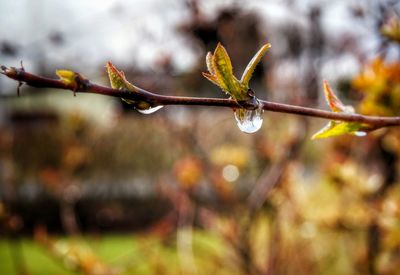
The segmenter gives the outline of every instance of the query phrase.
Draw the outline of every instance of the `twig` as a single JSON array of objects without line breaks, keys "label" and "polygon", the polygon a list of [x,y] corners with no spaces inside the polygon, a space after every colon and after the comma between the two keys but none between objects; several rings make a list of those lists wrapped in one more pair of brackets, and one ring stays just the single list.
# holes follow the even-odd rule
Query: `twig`
[{"label": "twig", "polygon": [[[121,90],[114,89],[92,83],[81,75],[76,73],[75,83],[66,83],[59,79],[55,79],[47,78],[32,74],[22,69],[13,67],[9,68],[1,65],[1,73],[12,79],[26,84],[33,87],[42,88],[53,88],[58,89],[71,90],[75,93],[92,93],[110,96],[139,101],[145,101],[153,106],[162,105],[188,105],[209,106],[238,108],[255,109],[253,101],[239,102],[232,99],[210,98],[172,96],[161,95],[153,93],[140,88],[135,92],[130,91],[125,89]],[[295,114],[300,115],[334,120],[340,121],[366,123],[375,128],[394,126],[400,126],[400,117],[391,117],[369,116],[359,114],[345,113],[338,113],[312,108],[272,102],[263,100],[258,100],[264,110],[275,112]]]},{"label": "twig", "polygon": [[265,169],[257,181],[252,191],[249,196],[247,201],[250,212],[250,216],[252,220],[256,213],[263,205],[268,198],[268,194],[275,186],[279,184],[285,171],[290,163],[297,158],[299,154],[306,139],[306,134],[309,127],[308,125],[309,123],[303,118],[299,123],[298,130],[292,139],[291,139],[285,155],[279,160],[272,165],[270,169]]}]

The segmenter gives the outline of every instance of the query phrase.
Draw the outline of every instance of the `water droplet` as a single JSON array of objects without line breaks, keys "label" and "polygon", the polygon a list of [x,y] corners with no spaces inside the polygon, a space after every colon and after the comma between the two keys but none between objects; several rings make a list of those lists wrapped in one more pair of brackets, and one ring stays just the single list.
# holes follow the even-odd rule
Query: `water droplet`
[{"label": "water droplet", "polygon": [[257,131],[261,128],[263,122],[262,113],[263,115],[263,110],[260,106],[260,108],[254,110],[240,109],[236,109],[234,113],[237,124],[239,128],[242,132],[249,133],[253,133]]},{"label": "water droplet", "polygon": [[158,105],[158,106],[147,108],[149,109],[142,109],[144,110],[137,109],[137,111],[143,114],[151,114],[161,109],[162,108],[164,107],[162,105]]},{"label": "water droplet", "polygon": [[367,135],[367,133],[363,131],[358,131],[354,132],[354,135],[359,137],[363,137]]}]

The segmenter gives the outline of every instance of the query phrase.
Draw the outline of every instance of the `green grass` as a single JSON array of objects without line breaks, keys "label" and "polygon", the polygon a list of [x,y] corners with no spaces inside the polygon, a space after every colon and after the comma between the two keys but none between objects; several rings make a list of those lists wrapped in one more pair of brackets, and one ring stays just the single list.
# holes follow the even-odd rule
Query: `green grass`
[{"label": "green grass", "polygon": [[[0,242],[0,274],[18,274],[16,266],[17,264],[21,269],[25,264],[26,271],[30,274],[76,274],[67,271],[60,263],[48,256],[45,250],[31,241],[32,240],[25,239],[20,242],[16,242],[15,240],[6,240],[2,239]],[[18,254],[18,250],[22,258],[15,263],[12,255]]]},{"label": "green grass", "polygon": [[[167,242],[163,242],[155,237],[147,236],[123,235],[107,235],[95,236],[89,235],[79,239],[63,238],[57,238],[57,247],[61,247],[70,245],[91,251],[108,267],[120,274],[176,274],[181,273],[178,254],[176,250],[176,244],[174,239]],[[6,274],[10,275],[17,274],[15,260],[21,268],[24,264],[28,275],[41,274],[79,274],[68,265],[67,257],[58,257],[47,248],[28,238],[24,238],[19,241],[8,239],[0,239],[0,274]],[[209,270],[215,270],[215,259],[222,256],[225,252],[222,243],[216,238],[209,234],[202,232],[195,232],[193,242],[193,252],[195,257],[195,261],[198,271]],[[21,260],[16,259],[11,255],[18,255],[22,255]]]}]

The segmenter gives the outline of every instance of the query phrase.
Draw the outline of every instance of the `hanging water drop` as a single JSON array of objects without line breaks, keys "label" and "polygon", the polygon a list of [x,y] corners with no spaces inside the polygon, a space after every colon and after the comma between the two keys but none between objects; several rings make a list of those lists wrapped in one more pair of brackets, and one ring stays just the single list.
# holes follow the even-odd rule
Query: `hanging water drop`
[{"label": "hanging water drop", "polygon": [[263,110],[261,106],[260,107],[254,110],[240,109],[236,109],[234,113],[235,118],[238,126],[241,131],[247,133],[253,133],[257,131],[261,128],[263,122],[262,113],[263,115]]},{"label": "hanging water drop", "polygon": [[367,135],[367,133],[363,131],[358,131],[354,132],[354,135],[359,137],[363,137]]},{"label": "hanging water drop", "polygon": [[151,107],[147,109],[137,109],[137,111],[143,114],[151,114],[161,109],[162,108],[164,107],[162,105],[158,105],[158,106]]}]

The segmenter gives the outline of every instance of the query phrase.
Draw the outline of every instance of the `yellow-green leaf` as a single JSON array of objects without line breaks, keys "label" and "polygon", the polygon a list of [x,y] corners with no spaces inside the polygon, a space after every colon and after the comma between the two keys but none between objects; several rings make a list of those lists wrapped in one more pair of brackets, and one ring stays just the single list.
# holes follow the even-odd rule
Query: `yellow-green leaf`
[{"label": "yellow-green leaf", "polygon": [[[221,73],[217,74],[216,72],[215,65],[215,60],[214,55],[210,52],[208,52],[206,58],[206,63],[209,73],[202,73],[205,78],[206,78],[214,84],[220,87],[222,90],[231,95],[231,94],[228,87],[223,79],[223,77],[221,77]],[[215,51],[215,52],[219,52],[222,50],[218,48],[220,47],[224,48],[219,44],[218,45]],[[231,62],[228,56],[228,60],[227,64],[231,66]],[[232,68],[231,71],[231,75],[233,75],[232,72]],[[226,50],[225,52],[226,56],[227,56]],[[229,71],[229,67],[228,69],[225,71]],[[222,55],[223,57],[223,54],[219,54]]]},{"label": "yellow-green leaf", "polygon": [[238,80],[234,77],[233,72],[231,61],[224,47],[219,43],[216,48],[213,57],[212,67],[211,68],[215,70],[215,75],[221,88],[230,95],[237,100],[244,100],[248,98],[246,91],[242,92],[240,88],[240,84]]},{"label": "yellow-green leaf", "polygon": [[334,93],[329,85],[325,79],[323,82],[323,87],[326,100],[329,106],[333,112],[337,112],[354,113],[354,110],[352,106],[345,106],[339,98]]},{"label": "yellow-green leaf", "polygon": [[217,78],[213,75],[206,73],[203,72],[202,75],[214,84],[218,86],[220,86]]},{"label": "yellow-green leaf", "polygon": [[[345,134],[349,134],[359,136],[364,136],[370,131],[371,131],[377,128],[365,123],[337,121],[331,120],[326,126],[312,136],[312,139],[317,139],[330,137],[337,136]],[[324,79],[323,86],[325,97],[327,102],[332,111],[338,113],[355,113],[353,107],[344,105],[341,100],[337,97],[330,87],[328,83]]]},{"label": "yellow-green leaf", "polygon": [[110,62],[107,62],[106,66],[108,74],[112,88],[117,89],[126,89],[130,91],[134,91],[134,92],[138,90],[138,88],[132,84],[126,79],[124,74],[122,71],[118,71],[114,65]]},{"label": "yellow-green leaf", "polygon": [[234,99],[238,101],[245,101],[251,99],[252,96],[249,95],[248,90],[249,90],[248,83],[255,68],[268,48],[270,47],[270,44],[265,44],[256,54],[250,62],[245,71],[240,82],[233,74],[233,70],[230,58],[225,48],[219,43],[218,44],[213,54],[209,52],[206,57],[206,62],[209,73],[203,73],[203,76],[213,83],[220,87],[224,91],[228,94]]},{"label": "yellow-green leaf", "polygon": [[362,136],[366,135],[367,132],[373,130],[373,129],[374,128],[367,124],[356,122],[349,122],[333,121],[329,121],[329,123],[323,128],[312,136],[312,139],[318,139],[325,138],[342,135],[345,134],[349,134],[358,136]]},{"label": "yellow-green leaf", "polygon": [[[129,82],[126,78],[123,72],[118,70],[111,62],[107,62],[106,66],[108,74],[112,88],[117,89],[126,89],[130,91],[134,92],[138,91],[138,88]],[[123,101],[129,104],[130,104],[134,105],[135,109],[141,110],[145,110],[151,107],[151,105],[147,102],[143,101],[135,102],[137,101],[122,98]]]},{"label": "yellow-green leaf", "polygon": [[77,85],[76,82],[76,75],[78,74],[72,71],[66,70],[56,70],[56,74],[60,77],[60,80],[64,83],[68,85],[72,85],[71,84],[75,86]]},{"label": "yellow-green leaf", "polygon": [[264,45],[261,48],[254,56],[248,64],[241,78],[241,82],[247,89],[248,87],[248,85],[253,73],[256,67],[267,50],[272,46],[269,43]]}]

